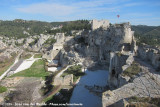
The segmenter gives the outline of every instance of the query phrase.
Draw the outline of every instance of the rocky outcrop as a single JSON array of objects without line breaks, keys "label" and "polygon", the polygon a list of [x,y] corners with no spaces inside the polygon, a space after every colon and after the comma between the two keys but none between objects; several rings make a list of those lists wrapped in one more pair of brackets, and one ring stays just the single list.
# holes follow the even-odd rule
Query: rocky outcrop
[{"label": "rocky outcrop", "polygon": [[20,39],[19,38],[16,42],[19,44],[22,44],[24,42],[24,38]]},{"label": "rocky outcrop", "polygon": [[63,49],[64,41],[65,43],[65,38],[64,33],[57,33],[55,37],[56,41],[57,42],[53,44],[53,48],[51,54],[51,59],[59,59],[60,55],[60,50]]},{"label": "rocky outcrop", "polygon": [[72,85],[73,83],[73,74],[69,74],[71,75],[67,75],[63,77],[56,77],[55,76],[54,81],[53,85]]},{"label": "rocky outcrop", "polygon": [[148,62],[152,65],[153,65],[153,67],[159,71],[160,71],[160,50],[157,48],[156,48],[143,44],[144,45],[140,45],[138,48],[138,52],[137,50],[138,57],[142,59],[143,60],[147,61]]},{"label": "rocky outcrop", "polygon": [[53,44],[53,47],[51,51],[46,54],[43,55],[43,58],[46,58],[50,60],[55,59],[55,60],[59,60],[60,63],[63,68],[64,66],[80,62],[82,60],[79,58],[79,54],[74,50],[74,45],[75,41],[73,37],[66,37],[65,38],[64,33],[58,33],[55,35],[56,43]]},{"label": "rocky outcrop", "polygon": [[7,46],[6,42],[5,44],[1,39],[0,42],[0,50],[5,49]]},{"label": "rocky outcrop", "polygon": [[107,91],[103,93],[102,98],[102,103],[103,107],[114,105],[115,103],[123,99],[127,99],[134,96],[141,97],[143,97],[147,98],[145,97],[155,98],[159,98],[160,94],[160,89],[159,91],[160,87],[159,82],[160,82],[160,78],[159,74],[154,74],[153,76],[152,72],[151,74],[148,68],[144,68],[146,69],[144,71],[148,73],[145,73],[138,77],[133,80],[133,82],[126,84],[119,88],[111,91]]},{"label": "rocky outcrop", "polygon": [[77,52],[73,51],[66,52],[65,50],[61,50],[60,53],[60,63],[62,67],[69,65],[70,65],[82,62],[82,60],[83,60]]},{"label": "rocky outcrop", "polygon": [[34,38],[35,44],[31,46],[31,50],[34,51],[40,51],[41,50],[44,43],[49,37],[50,39],[50,35],[39,34],[41,35],[39,36],[35,39]]},{"label": "rocky outcrop", "polygon": [[81,35],[83,36],[76,37],[79,42],[78,44],[75,44],[75,49],[79,52],[83,53],[85,56],[89,56],[100,63],[104,62],[104,64],[108,63],[109,65],[110,59],[110,52],[121,51],[131,51],[133,45],[131,44],[134,44],[133,38],[134,32],[131,31],[130,25],[129,23],[126,23],[122,24],[118,24],[110,26],[105,30],[100,28],[95,30],[94,31],[87,34]]},{"label": "rocky outcrop", "polygon": [[133,54],[134,53],[129,53],[129,51],[127,55],[125,52],[125,54],[118,52],[111,52],[110,55],[110,59],[109,72],[108,81],[107,81],[110,88],[116,88],[121,86],[125,84],[126,84],[129,79],[127,81],[126,78],[121,76],[121,73],[130,66],[131,66],[132,62],[134,61]]},{"label": "rocky outcrop", "polygon": [[9,47],[8,48],[1,52],[0,55],[0,59],[3,58],[1,59],[6,58],[7,58],[7,59],[12,57],[14,53],[15,54],[16,54],[21,50],[19,48]]}]

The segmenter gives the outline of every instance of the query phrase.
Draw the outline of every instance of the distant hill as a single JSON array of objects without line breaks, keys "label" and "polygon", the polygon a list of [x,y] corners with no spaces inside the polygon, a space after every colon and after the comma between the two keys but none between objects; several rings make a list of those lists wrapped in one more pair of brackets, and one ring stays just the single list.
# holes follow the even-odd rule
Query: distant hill
[{"label": "distant hill", "polygon": [[[15,19],[17,20],[9,21],[4,21],[0,20],[0,35],[6,36],[7,37],[11,37],[22,38],[26,37],[30,35],[32,36],[34,35],[38,35],[42,33],[45,34],[54,34],[58,32],[62,32],[66,33],[65,32],[69,35],[70,31],[73,30],[92,29],[91,28],[91,27],[88,20],[79,20],[75,21],[61,22],[54,22],[48,23],[50,22],[34,21],[35,20],[28,21],[20,19]],[[50,30],[54,27],[58,26],[61,25],[63,26],[61,30],[60,29]]]},{"label": "distant hill", "polygon": [[[71,35],[71,30],[89,30],[91,29],[91,25],[88,20],[66,21],[68,22],[50,22],[34,21],[35,20],[28,21],[20,19],[16,19],[12,21],[4,21],[0,20],[0,36],[2,35],[8,37],[22,38],[35,35],[44,34],[55,34],[59,32],[67,33],[64,35]],[[146,43],[146,44],[154,46],[159,45],[160,47],[160,26],[154,26],[138,25],[136,26],[134,25],[130,27],[133,29],[131,30],[135,31],[135,37],[136,37],[138,41],[137,42],[138,44],[142,43]],[[60,25],[63,26],[61,29],[52,29],[53,27],[60,26]]]},{"label": "distant hill", "polygon": [[0,35],[3,35],[9,37],[15,37],[19,38],[28,36],[28,34],[33,35],[37,34],[44,33],[46,29],[49,29],[53,26],[50,23],[37,21],[27,21],[19,19],[11,21],[1,21],[0,24]]},{"label": "distant hill", "polygon": [[131,26],[133,31],[134,31],[139,34],[143,34],[150,31],[154,30],[156,27],[155,26],[151,26],[141,25],[136,25],[138,26],[132,25],[134,26]]},{"label": "distant hill", "polygon": [[160,39],[160,26],[151,26],[140,25],[136,26],[131,26],[133,31],[135,31],[135,37],[139,40],[137,42],[138,44],[143,43],[145,43],[149,45],[156,46],[160,46],[160,41],[159,43]]}]

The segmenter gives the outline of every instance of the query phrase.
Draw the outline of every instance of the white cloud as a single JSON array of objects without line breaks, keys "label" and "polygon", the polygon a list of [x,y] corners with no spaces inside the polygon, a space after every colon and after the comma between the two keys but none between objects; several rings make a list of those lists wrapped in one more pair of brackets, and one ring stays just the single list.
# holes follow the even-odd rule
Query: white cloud
[{"label": "white cloud", "polygon": [[144,3],[129,3],[127,4],[123,5],[127,7],[138,6],[146,4]]},{"label": "white cloud", "polygon": [[145,17],[152,16],[154,14],[152,13],[127,13],[123,15],[126,17],[133,17],[131,16],[136,17]]},{"label": "white cloud", "polygon": [[109,4],[112,4],[118,1],[116,0],[92,0],[88,1],[84,1],[76,3],[74,3],[71,5],[77,6],[82,8],[83,7],[97,7]]},{"label": "white cloud", "polygon": [[28,5],[30,6],[21,7],[17,8],[18,11],[26,13],[37,14],[41,14],[51,16],[56,16],[54,15],[58,16],[61,16],[68,15],[72,13],[73,13],[74,7],[63,5],[53,3],[49,4],[51,3],[37,3],[39,4]]},{"label": "white cloud", "polygon": [[[68,2],[70,3],[64,2],[60,2],[53,0],[51,0],[51,1],[43,3],[38,3],[17,8],[15,9],[18,10],[20,12],[32,14],[39,14],[54,17],[56,19],[62,18],[64,19],[68,17],[69,19],[69,16],[72,20],[73,16],[75,19],[80,18],[86,16],[84,17],[89,17],[96,14],[101,13],[113,12],[117,12],[119,11],[119,7],[115,6],[116,7],[112,7],[108,4],[111,4],[116,3],[117,0],[98,0],[75,2]],[[79,17],[80,16],[82,17]]]}]

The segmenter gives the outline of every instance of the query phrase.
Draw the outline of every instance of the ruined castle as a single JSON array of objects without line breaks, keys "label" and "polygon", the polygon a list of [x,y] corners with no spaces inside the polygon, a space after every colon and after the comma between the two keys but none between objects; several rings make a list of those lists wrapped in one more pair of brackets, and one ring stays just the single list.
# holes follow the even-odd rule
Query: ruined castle
[{"label": "ruined castle", "polygon": [[79,44],[79,50],[85,54],[86,56],[90,56],[93,59],[99,64],[104,66],[108,66],[109,70],[108,81],[107,80],[109,87],[111,87],[116,88],[121,86],[128,82],[121,76],[121,73],[127,69],[131,65],[134,60],[134,56],[138,56],[141,59],[147,61],[157,70],[159,70],[160,68],[160,50],[146,45],[136,46],[136,41],[134,37],[134,31],[131,30],[131,26],[129,22],[127,23],[123,23],[110,25],[108,20],[104,20],[100,21],[93,20],[92,23],[92,31],[86,35],[81,36],[85,39],[84,43]]},{"label": "ruined castle", "polygon": [[133,61],[133,57],[136,53],[137,49],[136,44],[136,42],[134,38],[134,31],[131,31],[131,26],[129,22],[128,23],[124,23],[111,25],[108,20],[104,20],[100,21],[93,20],[92,23],[92,31],[89,33],[85,35],[82,35],[81,38],[83,41],[77,45],[76,46],[76,50],[83,53],[85,55],[90,57],[100,65],[109,67],[109,74],[108,81],[108,85],[112,87],[117,87],[121,85],[122,84],[119,80],[119,74],[120,74],[127,68],[131,65]]},{"label": "ruined castle", "polygon": [[131,65],[133,61],[133,57],[136,53],[137,49],[136,46],[136,42],[134,38],[134,33],[135,32],[131,31],[131,26],[129,22],[127,23],[115,24],[111,25],[108,20],[104,20],[100,21],[96,20],[92,20],[91,25],[92,23],[92,31],[82,33],[81,35],[77,35],[75,38],[71,37],[65,37],[63,33],[56,34],[55,39],[56,37],[57,41],[53,46],[53,48],[51,51],[48,58],[53,59],[58,59],[60,64],[63,66],[79,62],[81,62],[81,58],[79,58],[80,55],[84,57],[90,57],[96,64],[104,67],[109,68],[109,72],[108,81],[106,81],[110,87],[117,87],[121,85],[121,81],[119,81],[120,77],[119,76],[125,69]]}]

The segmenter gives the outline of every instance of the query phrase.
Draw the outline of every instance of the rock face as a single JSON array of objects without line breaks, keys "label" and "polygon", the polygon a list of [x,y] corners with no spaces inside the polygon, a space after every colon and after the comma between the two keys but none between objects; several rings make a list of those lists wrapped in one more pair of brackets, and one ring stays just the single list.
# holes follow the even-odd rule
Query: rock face
[{"label": "rock face", "polygon": [[7,46],[7,44],[3,43],[2,39],[1,41],[0,39],[0,50],[6,48]]},{"label": "rock face", "polygon": [[31,47],[32,49],[30,50],[36,51],[40,51],[44,42],[50,37],[49,35],[45,35],[41,34],[38,38],[38,40],[36,37],[37,41],[36,44]]},{"label": "rock face", "polygon": [[115,52],[111,52],[110,55],[110,59],[109,70],[108,83],[109,87],[114,88],[120,87],[122,85],[128,82],[126,81],[125,80],[121,75],[121,73],[131,65],[134,60],[133,56],[134,54],[135,53],[130,53],[130,52],[123,54],[125,53]]},{"label": "rock face", "polygon": [[45,58],[49,60],[59,60],[60,63],[63,68],[64,66],[79,62],[80,62],[81,58],[80,60],[79,55],[74,49],[74,46],[73,46],[75,42],[73,38],[74,37],[66,37],[65,38],[64,33],[57,33],[55,36],[56,41],[57,39],[56,43],[53,44],[53,46],[52,50],[51,50],[43,55],[43,58]]},{"label": "rock face", "polygon": [[8,48],[1,52],[0,55],[0,61],[4,62],[1,60],[11,58],[13,54],[17,54],[20,50],[19,48],[9,47]]},{"label": "rock face", "polygon": [[67,75],[64,77],[55,77],[54,82],[53,84],[56,85],[72,85],[73,83],[73,74],[69,74],[71,75]]},{"label": "rock face", "polygon": [[150,46],[144,44],[144,45],[139,46],[138,49],[137,53],[139,57],[143,60],[147,61],[155,67],[153,68],[156,68],[159,72],[160,70],[160,50],[156,48],[154,48]]},{"label": "rock face", "polygon": [[24,38],[20,39],[18,39],[17,42],[18,44],[22,44],[24,40]]},{"label": "rock face", "polygon": [[77,39],[81,42],[80,43],[75,45],[76,50],[83,53],[84,55],[89,56],[96,60],[96,61],[109,63],[110,56],[110,52],[121,51],[131,51],[133,42],[134,42],[133,38],[134,32],[131,31],[130,25],[129,23],[126,23],[122,24],[109,26],[106,30],[102,28],[95,30],[94,31],[89,33],[90,34],[83,35],[79,38]]},{"label": "rock face", "polygon": [[46,52],[45,53],[43,56],[43,58],[45,58],[49,60],[56,59],[54,60],[59,60],[60,56],[60,53],[63,48],[63,47],[65,43],[65,38],[64,33],[57,33],[54,37],[55,40],[56,38],[56,43],[54,43],[52,49]]},{"label": "rock face", "polygon": [[146,68],[145,67],[145,71],[149,72],[147,73],[146,73],[141,76],[134,79],[133,82],[127,84],[115,90],[111,91],[107,91],[103,93],[102,100],[103,107],[107,107],[123,99],[128,98],[135,96],[140,97],[146,97],[155,98],[159,97],[160,93],[160,88],[159,81],[160,83],[160,78],[159,74],[154,74],[154,75],[148,71],[150,69]]}]

